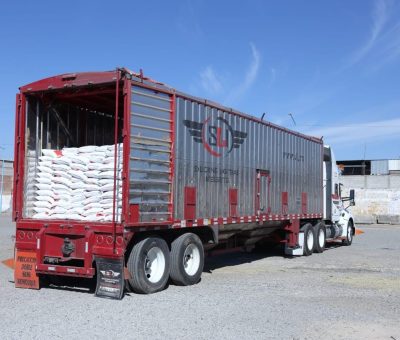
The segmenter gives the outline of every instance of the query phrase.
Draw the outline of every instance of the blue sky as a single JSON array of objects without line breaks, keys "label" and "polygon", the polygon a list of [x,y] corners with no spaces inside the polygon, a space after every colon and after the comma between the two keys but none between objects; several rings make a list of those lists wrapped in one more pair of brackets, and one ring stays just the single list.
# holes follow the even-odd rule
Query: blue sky
[{"label": "blue sky", "polygon": [[[325,142],[334,147],[337,159],[366,159],[400,158],[400,2],[380,0],[318,1],[280,0],[272,1],[103,1],[15,1],[2,2],[0,9],[0,147],[0,157],[13,158],[15,94],[19,86],[52,75],[81,71],[113,69],[117,66],[124,66],[137,72],[141,67],[146,75],[185,92],[210,99],[259,117],[266,111],[266,119],[284,126],[317,136],[324,136]],[[289,112],[293,115],[296,125],[292,122]]]}]

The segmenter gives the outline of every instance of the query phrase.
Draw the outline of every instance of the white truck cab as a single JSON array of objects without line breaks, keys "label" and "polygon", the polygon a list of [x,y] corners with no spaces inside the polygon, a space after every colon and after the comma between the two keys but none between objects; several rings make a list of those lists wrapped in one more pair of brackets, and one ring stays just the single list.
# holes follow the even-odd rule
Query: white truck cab
[{"label": "white truck cab", "polygon": [[[350,197],[342,197],[341,193],[340,172],[336,164],[336,160],[333,151],[328,145],[324,145],[323,179],[324,201],[324,219],[326,227],[326,240],[341,239],[347,244],[351,244],[355,229],[354,219],[348,208],[354,205],[354,190],[350,190]],[[349,201],[349,204],[344,203]]]},{"label": "white truck cab", "polygon": [[297,248],[290,248],[285,244],[285,251],[286,255],[295,256],[310,255],[314,252],[323,252],[327,241],[341,241],[345,245],[351,245],[355,231],[354,219],[348,208],[354,205],[354,190],[350,190],[350,197],[342,197],[341,193],[340,172],[337,166],[335,157],[331,149],[328,145],[324,145],[323,170],[323,219],[317,224],[312,226],[308,223],[304,224],[300,229]]}]

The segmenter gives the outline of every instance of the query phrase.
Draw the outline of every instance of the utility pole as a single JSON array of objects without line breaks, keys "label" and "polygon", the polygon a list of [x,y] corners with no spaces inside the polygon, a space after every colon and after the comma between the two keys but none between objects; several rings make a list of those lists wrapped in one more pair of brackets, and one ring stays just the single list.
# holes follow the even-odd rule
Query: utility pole
[{"label": "utility pole", "polygon": [[296,126],[296,123],[292,114],[292,113],[287,114],[290,116],[293,122],[294,126]]}]

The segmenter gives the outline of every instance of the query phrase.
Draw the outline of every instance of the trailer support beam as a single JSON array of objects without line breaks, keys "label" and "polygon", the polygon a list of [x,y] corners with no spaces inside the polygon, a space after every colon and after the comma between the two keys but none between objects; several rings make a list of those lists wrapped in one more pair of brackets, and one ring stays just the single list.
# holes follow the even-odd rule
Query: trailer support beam
[{"label": "trailer support beam", "polygon": [[289,220],[287,225],[283,228],[287,233],[286,242],[287,240],[287,246],[293,248],[297,247],[298,245],[298,240],[300,225],[300,220],[296,219],[292,219],[294,220]]}]

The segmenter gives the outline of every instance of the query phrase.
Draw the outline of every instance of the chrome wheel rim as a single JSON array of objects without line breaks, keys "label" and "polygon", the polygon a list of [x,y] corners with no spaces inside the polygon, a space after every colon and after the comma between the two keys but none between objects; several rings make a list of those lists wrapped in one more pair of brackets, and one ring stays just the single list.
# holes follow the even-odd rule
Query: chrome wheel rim
[{"label": "chrome wheel rim", "polygon": [[166,262],[164,254],[162,250],[158,247],[152,247],[147,253],[145,258],[144,265],[144,271],[147,279],[152,283],[156,283],[160,281],[165,271]]},{"label": "chrome wheel rim", "polygon": [[325,239],[325,235],[323,229],[319,229],[319,233],[318,238],[320,248],[323,248],[324,247]]},{"label": "chrome wheel rim", "polygon": [[198,248],[195,244],[189,244],[186,248],[184,253],[183,260],[183,267],[187,275],[192,276],[196,274],[199,268],[200,264],[200,252]]},{"label": "chrome wheel rim", "polygon": [[314,242],[314,236],[312,231],[310,230],[307,235],[307,241],[306,239],[308,250],[311,250],[313,248]]},{"label": "chrome wheel rim", "polygon": [[347,233],[347,237],[349,241],[352,241],[352,235],[353,237],[352,233],[352,229],[351,226],[348,226]]}]

